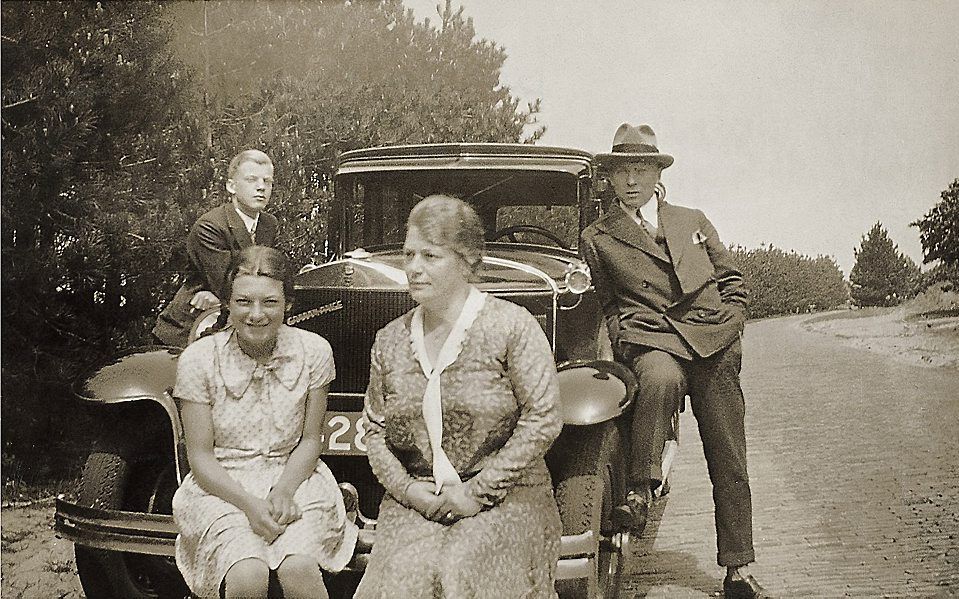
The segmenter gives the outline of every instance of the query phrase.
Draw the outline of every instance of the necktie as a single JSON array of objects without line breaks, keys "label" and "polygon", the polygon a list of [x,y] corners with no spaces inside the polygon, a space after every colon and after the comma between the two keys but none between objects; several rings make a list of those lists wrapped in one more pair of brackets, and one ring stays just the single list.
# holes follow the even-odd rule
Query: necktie
[{"label": "necktie", "polygon": [[656,241],[658,233],[658,228],[648,221],[640,216],[642,224],[647,233]]},{"label": "necktie", "polygon": [[257,244],[256,243],[256,225],[254,224],[252,228],[250,230],[250,237],[253,245]]}]

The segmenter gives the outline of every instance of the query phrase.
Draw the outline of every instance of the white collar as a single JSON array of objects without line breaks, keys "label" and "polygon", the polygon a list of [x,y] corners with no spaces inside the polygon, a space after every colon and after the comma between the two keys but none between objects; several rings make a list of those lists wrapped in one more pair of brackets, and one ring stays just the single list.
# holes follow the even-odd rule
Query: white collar
[{"label": "white collar", "polygon": [[278,329],[277,342],[269,362],[265,364],[261,364],[241,350],[233,326],[214,334],[214,361],[217,373],[232,398],[241,398],[254,378],[262,378],[268,374],[272,375],[288,390],[293,390],[304,367],[305,362],[303,346],[299,336],[290,327],[283,325]]},{"label": "white collar", "polygon": [[248,232],[252,234],[255,230],[258,222],[259,214],[257,212],[257,216],[252,218],[242,211],[236,206],[236,202],[234,200],[233,205],[235,210],[242,220]]},{"label": "white collar", "polygon": [[458,318],[452,327],[444,344],[438,353],[435,364],[430,362],[425,345],[423,323],[423,305],[415,307],[411,323],[411,343],[413,352],[416,357],[427,380],[422,402],[422,412],[431,448],[433,477],[437,495],[445,484],[459,484],[461,480],[456,469],[442,447],[443,429],[443,416],[441,382],[440,377],[443,371],[457,359],[466,339],[467,332],[485,304],[486,295],[472,285]]},{"label": "white collar", "polygon": [[485,303],[487,294],[480,292],[475,286],[471,286],[469,293],[459,315],[437,357],[435,364],[431,364],[425,346],[422,306],[417,306],[414,310],[411,325],[411,341],[414,353],[418,360],[424,373],[427,377],[438,376],[444,369],[455,361],[459,354],[468,331]]},{"label": "white collar", "polygon": [[643,219],[650,223],[654,227],[658,227],[658,200],[654,197],[639,209]]},{"label": "white collar", "polygon": [[619,206],[639,224],[641,219],[646,221],[654,227],[658,227],[658,211],[659,203],[656,198],[652,198],[638,209],[634,209],[620,201]]}]

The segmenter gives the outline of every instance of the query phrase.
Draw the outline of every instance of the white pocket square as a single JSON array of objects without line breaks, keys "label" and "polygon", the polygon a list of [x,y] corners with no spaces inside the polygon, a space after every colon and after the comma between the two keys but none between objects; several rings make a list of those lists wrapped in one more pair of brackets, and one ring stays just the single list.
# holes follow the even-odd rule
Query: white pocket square
[{"label": "white pocket square", "polygon": [[703,234],[701,230],[696,230],[692,236],[692,240],[693,244],[700,244],[704,243],[708,238]]}]

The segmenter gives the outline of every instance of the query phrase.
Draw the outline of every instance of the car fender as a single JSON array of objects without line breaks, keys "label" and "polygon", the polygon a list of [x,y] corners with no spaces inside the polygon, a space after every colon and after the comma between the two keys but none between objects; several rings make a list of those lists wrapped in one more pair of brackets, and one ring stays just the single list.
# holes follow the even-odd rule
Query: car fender
[{"label": "car fender", "polygon": [[626,367],[614,361],[608,360],[584,360],[565,361],[557,366],[560,390],[560,406],[564,425],[591,425],[613,419],[619,416],[630,406],[637,387],[635,375]]},{"label": "car fender", "polygon": [[82,401],[104,406],[153,402],[160,406],[169,419],[171,425],[178,480],[182,481],[187,471],[182,425],[177,405],[172,396],[172,390],[175,383],[177,359],[182,349],[173,347],[153,346],[133,349],[118,355],[92,372],[78,380],[74,387],[74,393]]}]

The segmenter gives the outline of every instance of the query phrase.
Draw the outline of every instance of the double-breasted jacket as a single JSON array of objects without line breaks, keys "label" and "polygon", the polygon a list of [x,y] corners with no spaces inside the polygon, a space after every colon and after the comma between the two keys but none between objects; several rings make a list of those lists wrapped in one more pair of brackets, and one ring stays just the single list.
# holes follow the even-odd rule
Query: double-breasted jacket
[{"label": "double-breasted jacket", "polygon": [[590,268],[595,288],[606,316],[614,346],[626,342],[662,350],[686,359],[707,358],[732,344],[742,332],[747,294],[741,274],[712,224],[700,210],[659,202],[657,241],[615,202],[606,214],[585,229],[582,235],[581,251]]}]

